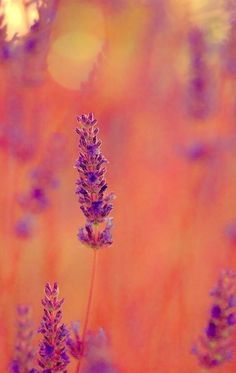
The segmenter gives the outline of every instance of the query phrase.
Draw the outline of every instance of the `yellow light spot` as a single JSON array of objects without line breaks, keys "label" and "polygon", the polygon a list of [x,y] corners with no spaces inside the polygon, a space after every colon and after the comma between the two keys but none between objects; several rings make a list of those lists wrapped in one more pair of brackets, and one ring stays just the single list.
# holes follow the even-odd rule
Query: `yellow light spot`
[{"label": "yellow light spot", "polygon": [[25,35],[29,31],[30,27],[33,23],[38,17],[38,13],[36,8],[36,4],[33,4],[28,7],[27,8],[22,0],[3,0],[1,7],[1,12],[4,16],[4,22],[7,26],[7,37],[9,41],[16,33],[18,36]]},{"label": "yellow light spot", "polygon": [[225,6],[225,2],[223,0],[219,0],[216,2],[213,0],[191,0],[190,3],[191,18],[192,22],[201,28],[206,34],[207,38],[210,43],[214,43],[218,44],[223,42],[227,39],[230,28],[229,14]]},{"label": "yellow light spot", "polygon": [[79,89],[82,82],[87,80],[97,60],[98,56],[102,49],[104,41],[96,35],[83,32],[79,32],[77,33],[73,32],[58,38],[54,43],[48,57],[48,68],[53,79],[63,86],[70,89]]}]

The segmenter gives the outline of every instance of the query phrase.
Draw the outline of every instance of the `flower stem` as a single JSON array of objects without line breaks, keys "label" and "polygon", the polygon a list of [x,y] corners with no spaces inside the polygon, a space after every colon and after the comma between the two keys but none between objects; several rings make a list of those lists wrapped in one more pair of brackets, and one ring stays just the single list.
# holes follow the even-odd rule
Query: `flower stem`
[{"label": "flower stem", "polygon": [[[92,302],[94,286],[95,275],[96,271],[97,255],[97,249],[94,249],[93,257],[92,270],[90,285],[88,299],[86,310],[85,319],[83,328],[82,339],[82,346],[84,346],[84,343],[86,335],[87,329],[90,313]],[[79,373],[81,364],[81,359],[79,359],[76,369],[76,373]]]}]

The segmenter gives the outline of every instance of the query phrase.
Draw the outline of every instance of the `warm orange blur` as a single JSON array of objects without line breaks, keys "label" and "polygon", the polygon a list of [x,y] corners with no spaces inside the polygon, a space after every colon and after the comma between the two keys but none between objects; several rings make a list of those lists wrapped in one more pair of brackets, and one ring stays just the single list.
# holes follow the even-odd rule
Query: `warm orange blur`
[{"label": "warm orange blur", "polygon": [[[135,0],[60,0],[45,64],[47,73],[40,82],[24,78],[32,72],[38,75],[39,69],[32,54],[21,59],[21,65],[4,62],[0,67],[0,123],[19,123],[33,141],[32,157],[23,162],[10,154],[9,146],[1,143],[0,168],[2,172],[0,195],[1,295],[0,370],[6,373],[14,342],[14,328],[15,306],[19,303],[32,303],[36,327],[42,314],[40,301],[45,281],[58,280],[61,293],[65,298],[64,313],[65,322],[79,319],[84,321],[92,259],[92,252],[77,240],[77,230],[85,223],[75,193],[76,171],[73,167],[78,152],[75,131],[77,114],[93,112],[98,120],[104,153],[109,161],[107,176],[109,187],[117,196],[114,205],[114,245],[99,252],[93,304],[89,327],[95,329],[101,326],[107,331],[111,341],[111,357],[121,373],[200,373],[201,369],[191,352],[192,344],[205,327],[210,303],[209,292],[222,268],[236,268],[235,236],[224,233],[228,224],[236,221],[235,121],[236,99],[235,75],[225,67],[227,43],[231,36],[230,11],[223,0],[216,7],[213,1]],[[35,217],[33,238],[21,240],[13,234],[14,224],[22,212],[17,202],[17,196],[29,188],[29,171],[42,160],[46,152],[52,146],[51,135],[58,131],[64,138],[63,154],[64,165],[58,173],[61,185],[50,192],[50,209]],[[188,89],[190,63],[188,37],[193,25],[203,30],[206,37],[206,74],[210,82],[209,111],[203,118],[195,118],[189,108],[192,102]],[[22,10],[22,2],[4,1],[10,39],[17,32],[26,34],[31,21]],[[197,143],[205,143],[208,149],[203,155],[195,158],[187,150]],[[214,371],[218,373],[235,373],[235,360]],[[69,372],[75,372],[73,363]]]}]

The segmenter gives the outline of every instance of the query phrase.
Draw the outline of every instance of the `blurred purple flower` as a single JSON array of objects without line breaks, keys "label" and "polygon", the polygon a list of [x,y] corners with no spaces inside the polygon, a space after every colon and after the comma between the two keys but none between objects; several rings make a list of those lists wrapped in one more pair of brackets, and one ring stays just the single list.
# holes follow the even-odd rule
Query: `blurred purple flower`
[{"label": "blurred purple flower", "polygon": [[32,234],[32,219],[28,216],[24,217],[23,217],[16,222],[14,231],[16,236],[21,239],[28,239]]},{"label": "blurred purple flower", "polygon": [[35,353],[33,346],[33,338],[34,334],[33,330],[33,326],[30,315],[30,310],[28,306],[21,305],[17,307],[17,329],[15,349],[14,356],[11,362],[10,367],[10,373],[23,373],[34,372],[33,368]]},{"label": "blurred purple flower", "polygon": [[7,117],[6,123],[2,123],[0,127],[0,147],[9,152],[11,156],[17,159],[17,161],[24,163],[32,159],[36,152],[37,146],[36,139],[32,137],[30,133],[25,130],[23,123],[23,105],[20,98],[13,99],[10,96],[9,103],[6,110],[8,119]]},{"label": "blurred purple flower", "polygon": [[67,160],[67,155],[65,149],[65,138],[62,134],[57,132],[50,137],[42,159],[36,166],[31,169],[28,175],[29,181],[29,185],[26,191],[21,192],[17,197],[17,202],[27,216],[31,216],[31,219],[23,217],[15,224],[15,233],[20,238],[29,238],[32,232],[30,223],[34,215],[42,213],[51,206],[51,202],[50,195],[51,191],[60,186],[58,174],[65,165]]},{"label": "blurred purple flower", "polygon": [[[75,167],[79,173],[79,177],[76,184],[77,185],[76,192],[79,196],[79,202],[81,205],[81,209],[85,216],[87,221],[85,227],[79,230],[78,236],[81,241],[93,248],[99,248],[103,246],[107,246],[112,244],[112,237],[111,233],[112,223],[112,219],[108,217],[113,207],[112,202],[114,198],[114,193],[106,194],[107,184],[104,176],[106,171],[105,165],[107,161],[101,152],[101,142],[98,138],[98,128],[96,127],[97,121],[91,112],[87,115],[82,115],[77,118],[78,121],[81,125],[81,127],[76,129],[76,131],[79,136],[79,157],[76,162]],[[105,226],[101,232],[96,229],[99,223],[104,223]]]},{"label": "blurred purple flower", "polygon": [[232,271],[228,270],[222,272],[215,288],[210,292],[210,296],[214,298],[210,311],[209,320],[204,333],[199,339],[199,343],[194,346],[192,352],[197,356],[200,365],[207,369],[219,366],[231,359],[233,350],[232,338],[232,334],[236,321],[235,315],[236,297],[235,293],[236,273]]},{"label": "blurred purple flower", "polygon": [[44,308],[44,313],[39,331],[42,334],[43,338],[40,344],[39,357],[38,362],[44,373],[48,372],[58,372],[63,371],[64,373],[67,371],[66,368],[69,362],[69,358],[66,351],[66,340],[68,337],[68,332],[64,324],[60,324],[62,317],[62,313],[61,306],[64,300],[65,299],[60,300],[58,299],[59,291],[57,283],[52,286],[47,283],[45,287],[45,295],[42,301]]},{"label": "blurred purple flower", "polygon": [[189,43],[190,55],[190,66],[191,76],[188,85],[188,99],[189,111],[192,116],[196,119],[204,119],[209,115],[210,108],[209,75],[207,71],[206,61],[205,60],[206,50],[205,37],[202,31],[199,28],[195,27],[190,30],[188,39]]},{"label": "blurred purple flower", "polygon": [[203,142],[196,142],[191,145],[186,149],[185,153],[187,157],[190,161],[202,161],[208,159],[212,156],[213,150],[210,145],[207,144]]},{"label": "blurred purple flower", "polygon": [[91,331],[87,333],[86,340],[85,351],[85,355],[87,362],[87,367],[85,370],[86,373],[116,373],[117,371],[113,364],[111,363],[110,359],[108,339],[106,333],[101,327],[97,332]]},{"label": "blurred purple flower", "polygon": [[59,181],[55,174],[55,171],[50,162],[43,162],[38,165],[31,170],[30,175],[29,175],[32,181],[35,185],[42,185],[47,188],[55,188],[59,185]]},{"label": "blurred purple flower", "polygon": [[103,328],[99,328],[96,332],[94,331],[89,331],[87,332],[86,341],[87,348],[85,349],[87,350],[86,354],[89,356],[90,352],[92,357],[94,356],[93,350],[96,349],[100,352],[107,349],[108,345],[108,338],[106,333],[104,329]]},{"label": "blurred purple flower", "polygon": [[52,189],[59,187],[59,181],[57,173],[61,171],[65,165],[67,160],[67,155],[65,150],[66,148],[66,140],[64,136],[60,133],[56,132],[49,138],[48,142],[43,159],[30,171],[29,176],[31,180],[33,185],[36,186],[41,187],[48,190],[49,188]]},{"label": "blurred purple flower", "polygon": [[33,185],[27,193],[19,195],[18,198],[18,202],[21,207],[26,211],[27,211],[31,213],[40,213],[46,209],[49,205],[49,201],[44,188],[40,185]]},{"label": "blurred purple flower", "polygon": [[67,347],[69,352],[75,359],[79,360],[83,355],[83,343],[79,333],[80,331],[80,322],[72,322],[71,327],[71,329],[73,333],[73,337],[71,336],[70,335],[67,339]]},{"label": "blurred purple flower", "polygon": [[229,223],[225,226],[225,234],[227,238],[230,242],[230,243],[234,245],[235,243],[236,245],[236,222],[233,221]]},{"label": "blurred purple flower", "polygon": [[116,373],[116,371],[112,364],[111,364],[105,360],[101,359],[98,360],[90,364],[89,365],[85,371],[85,373]]}]

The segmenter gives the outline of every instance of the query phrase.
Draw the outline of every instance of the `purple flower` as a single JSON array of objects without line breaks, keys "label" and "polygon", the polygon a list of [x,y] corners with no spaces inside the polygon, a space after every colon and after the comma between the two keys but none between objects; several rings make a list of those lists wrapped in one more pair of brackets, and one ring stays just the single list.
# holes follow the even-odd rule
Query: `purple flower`
[{"label": "purple flower", "polygon": [[220,317],[222,313],[221,307],[218,305],[213,305],[212,309],[211,310],[211,314],[212,318],[216,318],[216,319],[220,318]]},{"label": "purple flower", "polygon": [[104,330],[101,328],[96,332],[92,331],[88,332],[86,338],[85,355],[87,362],[87,369],[84,371],[87,373],[116,373],[117,371],[114,365],[112,364],[109,351],[109,347],[108,338]]},{"label": "purple flower", "polygon": [[[79,136],[79,156],[76,162],[75,166],[79,174],[79,177],[76,183],[76,193],[79,197],[79,202],[81,206],[81,209],[86,218],[87,222],[85,226],[79,230],[78,237],[82,242],[93,248],[99,248],[103,246],[107,246],[112,244],[112,234],[111,236],[112,219],[108,217],[113,207],[112,202],[114,198],[114,193],[106,194],[107,184],[104,176],[106,171],[105,165],[107,161],[101,152],[101,142],[98,138],[98,128],[96,127],[97,121],[91,112],[87,115],[82,115],[77,118],[78,121],[81,125],[81,127],[76,129],[76,131]],[[103,229],[98,230],[98,224],[103,223]]]},{"label": "purple flower", "polygon": [[35,354],[32,341],[34,336],[33,327],[30,315],[30,310],[28,306],[21,305],[17,307],[17,329],[15,349],[14,355],[10,365],[10,373],[22,373],[29,372],[33,371],[33,366]]},{"label": "purple flower", "polygon": [[191,58],[190,64],[191,76],[189,81],[188,90],[188,94],[189,110],[191,115],[196,119],[202,119],[206,118],[210,111],[209,78],[206,63],[205,61],[206,51],[205,35],[203,33],[199,28],[195,27],[190,30],[189,35],[189,40],[190,60]]},{"label": "purple flower", "polygon": [[0,63],[3,63],[8,61],[12,56],[13,48],[13,44],[15,40],[15,36],[12,40],[7,41],[7,27],[4,21],[4,15],[1,15],[0,18]]},{"label": "purple flower", "polygon": [[31,199],[33,203],[37,205],[37,209],[40,211],[45,209],[48,205],[48,203],[49,203],[44,190],[42,187],[38,186],[34,187],[33,187],[31,191]]},{"label": "purple flower", "polygon": [[40,213],[41,213],[47,209],[49,205],[49,200],[47,196],[46,190],[43,185],[38,185],[34,184],[36,185],[32,185],[26,193],[23,193],[18,196],[18,202],[21,207],[26,211],[33,214]]},{"label": "purple flower", "polygon": [[197,142],[192,144],[186,149],[186,155],[189,160],[194,162],[197,161],[203,161],[210,158],[213,152],[212,150],[213,150],[208,144],[201,142]]},{"label": "purple flower", "polygon": [[60,324],[62,317],[61,305],[65,299],[59,300],[58,297],[59,291],[57,283],[52,286],[47,283],[45,287],[45,296],[42,301],[44,308],[44,313],[39,331],[42,334],[43,338],[40,344],[39,357],[38,362],[44,373],[49,372],[66,372],[66,368],[69,362],[69,358],[66,352],[66,340],[68,336],[68,332],[64,324]]},{"label": "purple flower", "polygon": [[231,244],[235,245],[236,243],[236,222],[234,221],[232,221],[227,224],[226,224],[224,233],[225,233],[226,238],[228,239]]},{"label": "purple flower", "polygon": [[78,233],[78,237],[80,241],[86,245],[90,246],[90,247],[95,249],[100,247],[107,246],[112,244],[112,236],[111,232],[112,224],[112,220],[113,219],[110,218],[106,219],[106,223],[105,227],[102,231],[98,232],[96,230],[96,226],[95,228],[93,224],[86,224],[85,228],[80,228]]},{"label": "purple flower", "polygon": [[75,359],[79,360],[83,355],[83,343],[80,336],[79,332],[80,328],[80,323],[78,322],[72,322],[72,327],[71,327],[73,334],[73,339],[72,337],[68,337],[67,340],[67,347],[69,352]]},{"label": "purple flower", "polygon": [[16,222],[14,229],[14,231],[17,237],[21,239],[28,239],[32,234],[32,219],[30,216],[26,216],[21,218]]},{"label": "purple flower", "polygon": [[199,364],[205,368],[212,368],[218,366],[231,359],[233,347],[232,342],[232,336],[233,328],[236,322],[235,311],[235,294],[234,296],[236,281],[236,273],[232,271],[228,270],[226,271],[222,271],[216,286],[209,294],[214,298],[214,302],[211,308],[209,321],[203,335],[199,339],[198,345],[195,345],[193,352],[197,357],[199,361]]},{"label": "purple flower", "polygon": [[85,371],[85,373],[116,373],[116,371],[112,364],[111,364],[105,360],[101,359],[98,360],[89,365]]}]

